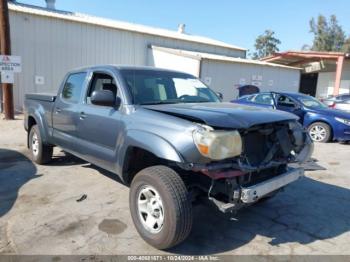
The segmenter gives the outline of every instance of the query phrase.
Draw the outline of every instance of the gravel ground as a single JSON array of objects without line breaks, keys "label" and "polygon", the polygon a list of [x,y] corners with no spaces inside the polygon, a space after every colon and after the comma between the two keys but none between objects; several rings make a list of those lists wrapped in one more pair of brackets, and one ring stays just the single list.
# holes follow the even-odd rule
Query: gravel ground
[{"label": "gravel ground", "polygon": [[[324,144],[316,144],[314,156],[321,170],[306,172],[306,177],[292,184],[274,198],[241,211],[236,216],[224,215],[211,208],[199,205],[194,208],[194,226],[190,237],[182,244],[166,252],[157,250],[145,243],[138,235],[132,223],[128,205],[128,189],[113,175],[72,156],[67,155],[59,149],[55,148],[53,162],[46,166],[39,166],[31,163],[26,145],[26,136],[23,126],[23,116],[19,115],[15,121],[0,120],[0,253],[33,254],[101,254],[203,254],[257,254],[261,255],[276,254],[350,254],[349,244],[350,240],[350,145],[334,143]],[[76,202],[84,194],[88,197],[84,201]]]}]

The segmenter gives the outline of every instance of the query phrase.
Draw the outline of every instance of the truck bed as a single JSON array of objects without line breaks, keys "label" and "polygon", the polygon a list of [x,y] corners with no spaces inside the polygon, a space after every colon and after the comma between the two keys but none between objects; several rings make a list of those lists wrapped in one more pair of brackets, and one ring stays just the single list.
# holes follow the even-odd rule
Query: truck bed
[{"label": "truck bed", "polygon": [[36,100],[50,102],[54,102],[56,98],[56,94],[44,93],[30,93],[25,95],[25,99]]}]

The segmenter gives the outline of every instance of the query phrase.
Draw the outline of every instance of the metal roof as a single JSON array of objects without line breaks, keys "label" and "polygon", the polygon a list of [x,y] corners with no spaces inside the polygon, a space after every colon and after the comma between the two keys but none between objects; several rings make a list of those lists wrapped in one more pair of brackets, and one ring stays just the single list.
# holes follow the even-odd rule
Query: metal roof
[{"label": "metal roof", "polygon": [[191,58],[201,60],[199,59],[204,59],[220,61],[239,63],[250,64],[262,66],[266,66],[283,68],[290,69],[301,70],[301,68],[297,67],[293,67],[279,64],[271,63],[263,61],[248,59],[241,58],[237,58],[226,56],[212,54],[208,53],[189,51],[185,50],[168,48],[157,46],[152,45],[150,48],[166,52]]},{"label": "metal roof", "polygon": [[201,36],[191,35],[174,31],[158,28],[131,23],[119,21],[97,17],[79,13],[56,10],[31,5],[9,2],[8,5],[10,11],[25,13],[35,15],[67,20],[77,22],[90,24],[123,30],[164,37],[199,43],[204,44],[221,47],[237,50],[246,51],[247,49],[209,38]]},{"label": "metal roof", "polygon": [[349,54],[340,52],[330,52],[310,51],[288,51],[284,52],[276,53],[270,56],[262,58],[261,61],[271,62],[290,66],[303,64],[304,63],[322,60],[335,60],[343,56],[346,58],[349,58]]}]

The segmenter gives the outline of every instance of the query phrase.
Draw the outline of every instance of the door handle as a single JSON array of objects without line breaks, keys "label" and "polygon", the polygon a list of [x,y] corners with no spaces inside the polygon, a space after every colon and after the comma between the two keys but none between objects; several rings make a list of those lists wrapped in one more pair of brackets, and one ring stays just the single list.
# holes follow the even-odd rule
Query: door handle
[{"label": "door handle", "polygon": [[57,107],[55,112],[58,113],[62,112],[61,111],[61,108]]},{"label": "door handle", "polygon": [[80,112],[80,119],[83,120],[88,116],[83,112]]}]

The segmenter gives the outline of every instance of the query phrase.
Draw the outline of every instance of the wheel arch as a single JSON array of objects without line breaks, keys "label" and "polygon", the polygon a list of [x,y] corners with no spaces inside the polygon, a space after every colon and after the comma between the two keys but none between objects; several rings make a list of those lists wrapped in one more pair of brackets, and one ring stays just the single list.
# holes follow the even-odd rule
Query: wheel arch
[{"label": "wheel arch", "polygon": [[40,115],[33,113],[32,114],[28,114],[27,121],[26,119],[27,133],[27,146],[29,149],[29,136],[31,128],[35,125],[37,125],[39,130],[41,139],[42,139],[43,143],[47,143],[47,134],[45,130],[44,129],[44,125],[42,117],[40,117]]},{"label": "wheel arch", "polygon": [[[184,162],[184,161],[181,155],[169,142],[162,138],[152,133],[136,130],[130,130],[127,135],[123,147],[118,154],[119,156],[119,172],[121,175],[124,182],[128,184],[131,182],[135,174],[142,169],[152,165],[170,163],[168,162],[179,163]],[[130,166],[137,167],[132,170],[131,171]]]}]

